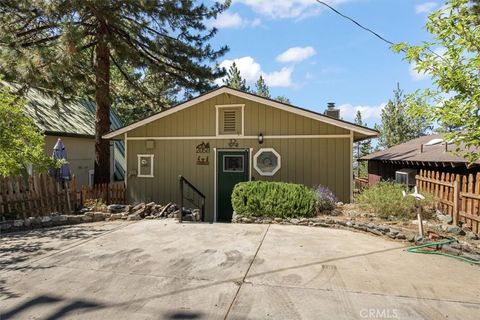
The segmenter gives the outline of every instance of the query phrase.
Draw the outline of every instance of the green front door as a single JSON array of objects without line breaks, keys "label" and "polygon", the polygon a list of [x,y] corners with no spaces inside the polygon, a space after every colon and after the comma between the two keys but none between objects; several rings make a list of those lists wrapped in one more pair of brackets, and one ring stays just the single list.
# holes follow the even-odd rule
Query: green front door
[{"label": "green front door", "polygon": [[240,182],[249,180],[249,152],[245,150],[218,151],[217,160],[217,221],[230,222],[233,214],[233,211],[231,201],[231,195],[235,185]]}]

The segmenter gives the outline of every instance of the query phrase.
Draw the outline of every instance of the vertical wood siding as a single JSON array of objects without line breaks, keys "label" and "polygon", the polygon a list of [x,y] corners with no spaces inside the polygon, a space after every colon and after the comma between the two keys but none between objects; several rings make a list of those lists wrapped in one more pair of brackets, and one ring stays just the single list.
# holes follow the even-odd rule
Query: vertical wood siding
[{"label": "vertical wood siding", "polygon": [[[299,183],[312,187],[320,184],[328,186],[341,201],[348,202],[350,194],[350,137],[337,138],[271,139],[268,135],[306,135],[349,134],[348,130],[290,113],[274,108],[232,96],[221,95],[214,98],[136,129],[128,133],[128,137],[168,137],[215,136],[215,105],[236,104],[245,104],[245,136],[256,136],[262,132],[266,138],[261,146],[256,139],[237,139],[239,149],[253,149],[252,157],[261,148],[274,148],[281,156],[281,169],[272,177],[259,176],[252,164],[251,176],[257,180],[280,181]],[[154,154],[154,178],[140,178],[133,175],[129,175],[127,193],[129,201],[179,202],[178,183],[178,175],[183,175],[206,195],[206,221],[213,219],[214,203],[214,149],[228,149],[229,139],[205,139],[204,142],[210,142],[210,154],[197,154],[195,148],[202,140],[155,140],[155,148],[147,150],[145,140],[128,140],[128,149],[127,174],[137,170],[137,154]],[[196,165],[197,155],[209,157],[209,165]]]}]

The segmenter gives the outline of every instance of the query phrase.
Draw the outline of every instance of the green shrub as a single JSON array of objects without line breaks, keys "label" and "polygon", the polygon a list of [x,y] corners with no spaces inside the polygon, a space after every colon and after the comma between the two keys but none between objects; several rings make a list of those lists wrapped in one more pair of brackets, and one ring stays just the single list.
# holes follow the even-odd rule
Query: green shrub
[{"label": "green shrub", "polygon": [[262,216],[286,218],[299,217],[311,217],[315,215],[315,211],[317,200],[317,194],[312,190],[302,185],[289,183],[277,182],[253,181],[249,182],[243,182],[236,185],[232,194],[232,204],[234,211],[238,214],[246,216]]},{"label": "green shrub", "polygon": [[[415,199],[410,196],[404,197],[402,193],[404,191],[409,192],[403,185],[391,182],[381,182],[372,187],[364,189],[361,194],[357,196],[356,201],[361,208],[369,211],[384,219],[398,219],[402,220],[407,219],[412,219],[416,217],[415,206]],[[427,198],[419,203],[425,208],[432,207],[435,198],[430,194],[421,193]],[[428,214],[429,210],[424,210],[423,214],[424,218],[429,218]]]}]

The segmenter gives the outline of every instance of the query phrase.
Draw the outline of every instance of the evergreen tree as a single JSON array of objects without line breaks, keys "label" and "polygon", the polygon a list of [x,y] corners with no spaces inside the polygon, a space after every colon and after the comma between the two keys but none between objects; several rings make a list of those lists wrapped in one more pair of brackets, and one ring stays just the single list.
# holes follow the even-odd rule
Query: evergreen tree
[{"label": "evergreen tree", "polygon": [[381,113],[381,124],[374,127],[380,132],[379,145],[382,148],[389,148],[393,146],[427,134],[428,130],[432,128],[430,124],[424,117],[412,117],[407,113],[407,109],[411,101],[408,102],[398,83],[397,85],[397,89],[394,90],[394,98],[388,101],[386,106]]},{"label": "evergreen tree", "polygon": [[[112,69],[116,69],[128,84],[132,93],[153,102],[159,95],[157,89],[164,90],[165,86],[186,92],[210,90],[213,80],[224,75],[225,71],[209,66],[226,52],[227,47],[213,49],[209,43],[217,29],[206,29],[206,21],[215,17],[227,8],[231,1],[222,4],[214,1],[211,6],[193,1],[156,0],[146,1],[142,0],[62,1],[4,0],[0,4],[0,68],[6,80],[19,82],[26,88],[31,86],[62,99],[88,94],[96,98],[95,183],[108,182],[110,177],[110,142],[101,137],[110,130],[109,111],[117,92],[112,81]],[[147,88],[142,81],[146,72],[160,81]],[[132,77],[133,73],[141,76]]]},{"label": "evergreen tree", "polygon": [[277,96],[274,100],[276,100],[283,103],[290,104],[291,104],[291,103],[290,99],[282,95],[281,96]]},{"label": "evergreen tree", "polygon": [[240,71],[237,67],[236,63],[234,61],[227,72],[227,75],[225,79],[223,79],[224,84],[232,88],[240,90],[245,92],[249,92],[250,90],[249,86],[246,85],[246,80],[241,77]]},{"label": "evergreen tree", "polygon": [[256,94],[263,97],[268,98],[270,98],[270,95],[269,88],[265,82],[263,77],[261,76],[260,76],[256,83]]},{"label": "evergreen tree", "polygon": [[[363,141],[354,143],[354,167],[357,171],[357,176],[362,177],[366,177],[368,173],[367,165],[367,161],[358,161],[358,159],[364,156],[369,154],[372,150],[371,144],[371,140],[367,140]],[[366,123],[363,122],[362,117],[360,110],[357,111],[354,123],[366,127]]]}]

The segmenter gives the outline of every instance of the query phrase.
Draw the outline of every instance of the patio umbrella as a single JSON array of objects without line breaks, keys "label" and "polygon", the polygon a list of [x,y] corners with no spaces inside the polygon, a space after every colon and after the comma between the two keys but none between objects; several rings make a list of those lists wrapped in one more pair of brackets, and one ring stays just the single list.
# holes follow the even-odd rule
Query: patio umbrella
[{"label": "patio umbrella", "polygon": [[[59,182],[64,183],[71,180],[71,174],[69,165],[67,159],[67,153],[63,141],[59,138],[54,146],[53,151],[52,158],[55,160],[62,160],[63,162],[61,167],[50,170],[50,174]],[[65,184],[68,206],[69,210],[71,211],[70,201],[69,197],[68,184]]]}]

